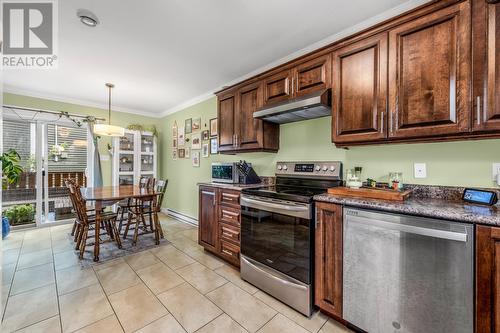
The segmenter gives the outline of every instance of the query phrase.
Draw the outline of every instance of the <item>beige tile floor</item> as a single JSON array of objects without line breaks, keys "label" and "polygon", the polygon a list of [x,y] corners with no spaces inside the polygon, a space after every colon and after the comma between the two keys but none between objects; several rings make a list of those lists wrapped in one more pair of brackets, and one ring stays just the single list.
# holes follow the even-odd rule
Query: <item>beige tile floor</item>
[{"label": "beige tile floor", "polygon": [[350,331],[318,312],[309,319],[277,300],[240,279],[238,270],[204,251],[197,243],[197,228],[161,214],[162,226],[166,237],[172,244],[82,269],[72,249],[72,243],[67,237],[72,225],[16,232],[12,233],[2,244],[2,279],[1,288],[2,332],[41,332],[46,333],[69,332],[143,332],[195,332],[200,333],[251,332],[344,333]]}]

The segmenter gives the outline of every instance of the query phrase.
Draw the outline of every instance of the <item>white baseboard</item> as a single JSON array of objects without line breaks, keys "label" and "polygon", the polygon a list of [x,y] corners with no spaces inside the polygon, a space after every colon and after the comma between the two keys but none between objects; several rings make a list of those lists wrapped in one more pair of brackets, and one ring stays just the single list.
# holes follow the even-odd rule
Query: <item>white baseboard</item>
[{"label": "white baseboard", "polygon": [[162,206],[161,211],[167,215],[171,216],[180,220],[187,223],[198,226],[198,220],[192,217],[179,212],[173,210],[168,208],[163,208]]}]

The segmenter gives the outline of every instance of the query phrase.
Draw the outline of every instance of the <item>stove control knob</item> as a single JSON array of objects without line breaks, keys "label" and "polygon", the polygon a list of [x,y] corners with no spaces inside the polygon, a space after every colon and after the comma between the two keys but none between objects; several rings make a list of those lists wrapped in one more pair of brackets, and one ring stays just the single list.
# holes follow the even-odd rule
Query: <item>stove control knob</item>
[{"label": "stove control knob", "polygon": [[328,169],[328,167],[327,166],[323,166],[323,171],[327,171]]},{"label": "stove control knob", "polygon": [[315,169],[317,170],[315,171],[320,171],[321,169],[321,168],[318,164]]},{"label": "stove control knob", "polygon": [[330,171],[333,172],[336,170],[335,166],[330,166]]},{"label": "stove control knob", "polygon": [[278,170],[282,170],[282,166],[280,165],[278,165],[277,168]]},{"label": "stove control knob", "polygon": [[284,165],[283,167],[283,171],[284,169],[285,171],[288,169],[287,165]]}]

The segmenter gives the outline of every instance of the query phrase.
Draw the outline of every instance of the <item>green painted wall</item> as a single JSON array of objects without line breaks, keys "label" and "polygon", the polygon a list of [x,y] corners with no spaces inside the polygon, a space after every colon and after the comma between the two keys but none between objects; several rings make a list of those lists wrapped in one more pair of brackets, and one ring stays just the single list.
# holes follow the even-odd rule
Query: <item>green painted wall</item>
[{"label": "green painted wall", "polygon": [[[355,147],[348,150],[338,149],[331,143],[330,132],[330,117],[282,125],[280,136],[280,149],[277,154],[263,153],[251,153],[235,155],[217,155],[201,159],[201,166],[197,168],[192,167],[190,159],[174,161],[171,156],[171,129],[175,120],[180,127],[186,118],[202,117],[202,127],[208,124],[208,119],[216,117],[216,99],[213,98],[166,117],[162,121],[162,134],[161,149],[164,154],[162,158],[162,175],[170,180],[165,205],[174,210],[193,217],[197,217],[197,182],[210,180],[210,163],[217,161],[235,161],[242,159],[252,162],[259,175],[272,176],[276,162],[282,160],[339,160],[344,162],[344,169],[359,166],[363,166],[363,177],[370,177],[379,180],[386,180],[390,171],[403,171],[403,181],[409,183],[432,184],[439,185],[491,187],[495,186],[491,178],[491,163],[500,162],[500,140],[463,141],[459,142],[423,144],[408,144]],[[427,162],[427,179],[417,179],[413,178],[413,166],[415,162]]]},{"label": "green painted wall", "polygon": [[[94,116],[108,119],[107,118],[107,110],[79,105],[32,97],[7,93],[3,93],[4,104],[25,107],[44,109],[58,111],[64,111],[77,114]],[[159,129],[157,124],[159,120],[158,118],[152,118],[134,114],[118,112],[111,112],[112,124],[126,127],[131,124],[141,124],[145,126],[149,126],[155,123]],[[109,161],[101,161],[104,185],[112,185],[112,159],[110,155]],[[99,150],[102,155],[107,154],[107,143],[111,143],[111,138],[104,138],[99,141]]]}]

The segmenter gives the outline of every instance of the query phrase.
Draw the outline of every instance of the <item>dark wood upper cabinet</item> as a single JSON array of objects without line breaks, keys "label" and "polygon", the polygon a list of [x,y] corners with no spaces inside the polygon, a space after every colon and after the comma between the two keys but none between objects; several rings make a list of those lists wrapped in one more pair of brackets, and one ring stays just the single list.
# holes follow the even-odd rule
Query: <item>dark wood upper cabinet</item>
[{"label": "dark wood upper cabinet", "polygon": [[263,120],[253,118],[253,114],[263,103],[263,84],[261,80],[257,82],[251,83],[234,90],[224,92],[218,95],[219,150],[221,153],[231,153],[254,151],[267,151],[274,152],[279,149],[279,125],[265,122]]},{"label": "dark wood upper cabinet", "polygon": [[483,131],[500,130],[500,70],[498,69],[500,66],[500,0],[479,0],[472,3],[473,19],[473,85],[473,130],[476,131]]},{"label": "dark wood upper cabinet", "polygon": [[315,304],[324,312],[338,318],[342,318],[342,247],[342,235],[343,231],[342,222],[342,205],[316,202],[316,216],[317,224],[315,232]]},{"label": "dark wood upper cabinet", "polygon": [[262,85],[260,81],[243,87],[238,90],[238,111],[236,116],[237,132],[236,144],[239,149],[257,149],[262,146],[263,140],[263,120],[253,118],[253,113],[263,104],[262,93]]},{"label": "dark wood upper cabinet", "polygon": [[389,137],[396,138],[425,137],[460,133],[470,131],[470,71],[471,55],[470,3],[466,1],[445,8],[403,24],[389,31],[389,106],[390,110],[389,129]]},{"label": "dark wood upper cabinet", "polygon": [[476,229],[476,328],[475,333],[487,333],[500,332],[500,228],[483,226],[477,226]]},{"label": "dark wood upper cabinet", "polygon": [[332,130],[333,142],[340,143],[375,140],[387,138],[387,116],[386,112],[387,96],[387,33],[382,33],[373,37],[359,41],[337,50],[333,54],[333,105]]},{"label": "dark wood upper cabinet", "polygon": [[213,251],[218,251],[219,246],[218,235],[218,223],[217,200],[217,189],[212,187],[205,187],[201,186],[199,190],[199,221],[198,236],[199,244]]},{"label": "dark wood upper cabinet", "polygon": [[293,97],[299,97],[321,89],[328,89],[331,85],[331,66],[330,55],[325,55],[300,64],[294,68],[293,72],[292,81],[294,85],[292,88],[292,93]]},{"label": "dark wood upper cabinet", "polygon": [[263,80],[264,94],[264,105],[273,104],[279,102],[284,101],[292,97],[292,71],[288,69],[277,73]]},{"label": "dark wood upper cabinet", "polygon": [[236,138],[235,139],[236,128],[235,124],[236,116],[236,97],[234,92],[230,92],[218,96],[218,140],[218,147],[219,151],[231,150],[235,148]]}]

